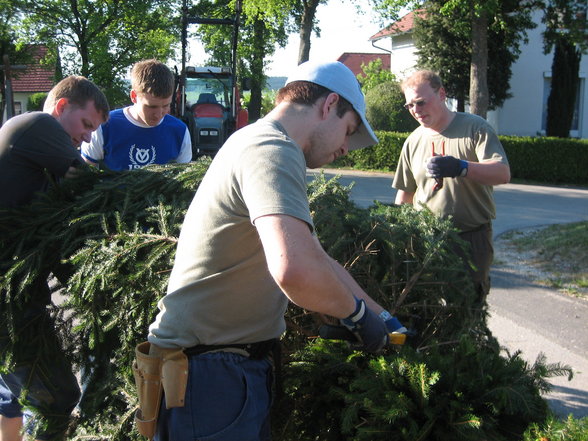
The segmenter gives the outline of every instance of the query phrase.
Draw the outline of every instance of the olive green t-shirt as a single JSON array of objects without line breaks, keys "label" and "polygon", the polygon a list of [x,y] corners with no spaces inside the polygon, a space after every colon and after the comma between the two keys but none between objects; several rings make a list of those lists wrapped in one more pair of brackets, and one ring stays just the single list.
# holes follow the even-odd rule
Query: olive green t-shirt
[{"label": "olive green t-shirt", "polygon": [[186,215],[179,239],[174,266],[170,277],[167,294],[159,303],[159,314],[150,328],[149,341],[163,347],[189,347],[201,344],[251,343],[279,337],[285,330],[284,314],[288,301],[269,273],[265,255],[254,222],[261,216],[276,214],[293,216],[304,221],[314,230],[308,204],[306,178],[306,163],[300,148],[277,122],[265,119],[239,130],[228,140],[215,157],[196,193]]},{"label": "olive green t-shirt", "polygon": [[405,141],[392,186],[397,189],[414,194],[413,204],[418,210],[424,206],[443,218],[452,217],[456,227],[463,231],[471,230],[494,220],[496,212],[492,186],[479,184],[467,178],[445,178],[443,187],[436,191],[432,190],[436,180],[426,175],[426,161],[434,154],[444,154],[472,162],[497,161],[508,164],[505,152],[495,132],[486,120],[476,115],[457,112],[452,122],[441,134],[432,134],[422,127],[417,128]]}]

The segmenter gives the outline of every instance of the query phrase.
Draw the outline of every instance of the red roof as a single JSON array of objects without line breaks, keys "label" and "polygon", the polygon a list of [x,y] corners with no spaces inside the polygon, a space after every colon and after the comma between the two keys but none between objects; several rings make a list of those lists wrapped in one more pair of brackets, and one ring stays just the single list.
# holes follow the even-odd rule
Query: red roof
[{"label": "red roof", "polygon": [[11,80],[13,92],[49,92],[55,83],[55,67],[38,62],[47,55],[47,46],[38,45],[29,47],[31,51],[34,51],[33,56],[35,64],[28,64],[24,71],[13,72]]},{"label": "red roof", "polygon": [[399,20],[393,23],[384,29],[375,34],[368,39],[371,41],[375,41],[385,37],[410,32],[413,30],[415,14],[419,15],[424,11],[421,9],[414,11],[410,12],[404,16]]},{"label": "red roof", "polygon": [[391,68],[391,56],[387,53],[351,53],[345,52],[337,60],[346,65],[355,75],[364,74],[362,67],[362,64],[367,65],[371,62],[378,59],[382,59],[382,68],[389,71]]}]

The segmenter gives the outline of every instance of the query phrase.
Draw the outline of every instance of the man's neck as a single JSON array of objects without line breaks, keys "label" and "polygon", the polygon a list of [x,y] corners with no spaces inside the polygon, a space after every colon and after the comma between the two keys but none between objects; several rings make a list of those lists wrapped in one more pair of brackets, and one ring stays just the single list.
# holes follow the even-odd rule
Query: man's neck
[{"label": "man's neck", "polygon": [[434,134],[440,134],[447,129],[455,117],[456,113],[446,108],[443,114],[438,123],[435,127],[428,127],[426,130]]}]

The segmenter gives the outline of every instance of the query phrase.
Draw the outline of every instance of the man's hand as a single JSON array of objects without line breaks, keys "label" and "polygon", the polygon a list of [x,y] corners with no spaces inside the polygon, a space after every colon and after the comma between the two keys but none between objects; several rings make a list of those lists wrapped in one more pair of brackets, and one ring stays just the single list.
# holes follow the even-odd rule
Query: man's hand
[{"label": "man's hand", "polygon": [[442,178],[448,178],[463,177],[467,175],[468,167],[467,161],[458,159],[452,156],[433,156],[428,160],[426,165],[427,169],[427,176],[437,179]]},{"label": "man's hand", "polygon": [[341,319],[341,323],[353,333],[361,343],[359,349],[369,352],[378,352],[388,344],[389,339],[385,323],[372,311],[367,307],[364,300],[356,299],[356,309],[348,318]]}]

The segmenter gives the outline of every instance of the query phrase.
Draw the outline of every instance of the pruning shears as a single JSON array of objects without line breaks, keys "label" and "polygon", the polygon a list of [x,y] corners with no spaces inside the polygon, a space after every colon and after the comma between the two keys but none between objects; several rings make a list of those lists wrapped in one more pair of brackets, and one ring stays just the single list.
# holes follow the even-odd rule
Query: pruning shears
[{"label": "pruning shears", "polygon": [[[357,337],[347,327],[327,324],[323,324],[319,329],[319,336],[324,339],[341,340],[352,342],[358,342]],[[388,334],[389,338],[389,345],[404,345],[406,341],[407,336],[411,336],[415,334],[413,330],[406,333],[401,333],[393,332]]]},{"label": "pruning shears", "polygon": [[[433,187],[433,191],[437,191],[443,187],[443,178],[435,178],[435,183]],[[445,156],[445,152],[444,139],[441,144],[441,150],[442,148],[441,156]],[[432,156],[436,156],[434,142],[432,142]]]}]

